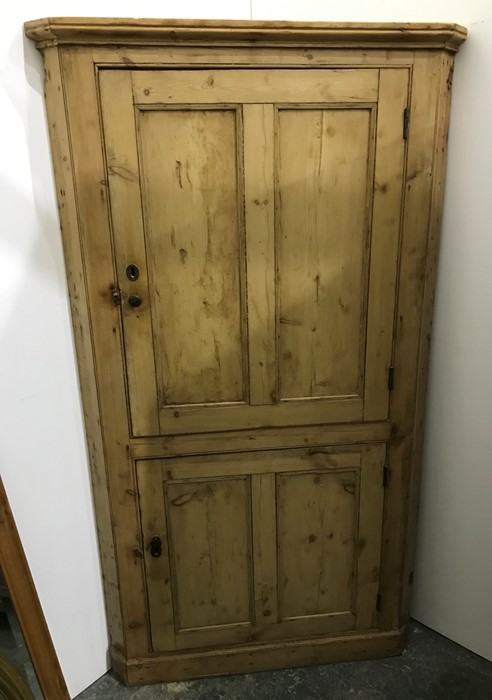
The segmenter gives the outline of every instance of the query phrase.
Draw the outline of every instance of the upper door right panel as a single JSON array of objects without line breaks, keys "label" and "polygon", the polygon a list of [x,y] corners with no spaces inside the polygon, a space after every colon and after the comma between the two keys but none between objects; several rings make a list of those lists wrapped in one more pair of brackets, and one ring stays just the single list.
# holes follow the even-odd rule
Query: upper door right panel
[{"label": "upper door right panel", "polygon": [[391,360],[395,288],[404,159],[402,117],[407,98],[407,71],[394,70],[380,72],[378,104],[278,105],[276,109],[276,225],[278,394],[281,401],[320,400],[360,402],[361,418],[372,420],[386,418],[388,409],[388,371]]}]

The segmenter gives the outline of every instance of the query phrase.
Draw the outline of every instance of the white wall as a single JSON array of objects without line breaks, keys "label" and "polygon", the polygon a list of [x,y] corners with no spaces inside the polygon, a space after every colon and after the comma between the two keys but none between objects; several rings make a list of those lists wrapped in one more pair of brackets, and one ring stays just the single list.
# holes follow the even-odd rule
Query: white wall
[{"label": "white wall", "polygon": [[444,220],[432,347],[420,520],[413,612],[417,619],[492,661],[492,438],[492,373],[490,362],[492,351],[492,228],[489,209],[492,185],[492,6],[488,18],[470,26],[470,40],[456,62]]},{"label": "white wall", "polygon": [[22,34],[22,21],[50,15],[164,16],[357,21],[455,21],[470,27],[470,37],[457,59],[450,140],[450,158],[431,372],[424,483],[414,607],[416,618],[492,659],[491,607],[492,569],[492,516],[487,501],[492,489],[492,432],[488,427],[492,389],[488,358],[492,337],[490,305],[492,283],[487,264],[492,255],[492,242],[487,225],[492,141],[489,126],[492,121],[492,9],[489,0],[414,0],[412,4],[387,0],[334,2],[301,0],[250,0],[166,3],[96,0],[51,1],[19,0],[6,6],[0,26],[1,201],[0,282],[1,470],[59,658],[73,697],[105,671],[107,644],[94,523],[80,405],[42,97],[41,58]]}]

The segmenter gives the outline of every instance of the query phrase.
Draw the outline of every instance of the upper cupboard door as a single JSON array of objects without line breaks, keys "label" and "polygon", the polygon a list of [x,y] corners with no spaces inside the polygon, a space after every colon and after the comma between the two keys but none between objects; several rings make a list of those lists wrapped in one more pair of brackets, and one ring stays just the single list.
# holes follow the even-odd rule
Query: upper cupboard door
[{"label": "upper cupboard door", "polygon": [[402,117],[407,103],[408,73],[407,69],[147,71],[101,71],[101,100],[117,273],[121,293],[127,379],[133,435],[182,433],[281,425],[386,419],[388,412],[387,375],[391,357],[404,156]]}]

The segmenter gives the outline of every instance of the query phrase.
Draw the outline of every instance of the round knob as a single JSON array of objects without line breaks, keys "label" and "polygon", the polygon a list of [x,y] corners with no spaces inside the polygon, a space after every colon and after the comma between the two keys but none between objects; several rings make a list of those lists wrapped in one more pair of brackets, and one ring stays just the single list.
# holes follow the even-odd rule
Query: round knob
[{"label": "round knob", "polygon": [[135,307],[137,307],[141,305],[142,301],[141,297],[137,295],[130,295],[128,298],[128,302],[130,306]]}]

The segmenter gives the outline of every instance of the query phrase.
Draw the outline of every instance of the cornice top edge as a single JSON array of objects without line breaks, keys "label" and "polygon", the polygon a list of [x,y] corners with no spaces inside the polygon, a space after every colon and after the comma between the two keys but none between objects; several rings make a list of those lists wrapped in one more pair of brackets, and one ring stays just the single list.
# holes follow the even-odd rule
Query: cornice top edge
[{"label": "cornice top edge", "polygon": [[467,29],[457,24],[441,23],[348,23],[218,20],[198,20],[58,17],[29,21],[24,25],[26,35],[35,42],[39,49],[57,45],[131,45],[135,46],[203,44],[216,45],[290,45],[362,48],[396,49],[400,48],[457,50],[467,37]]}]

